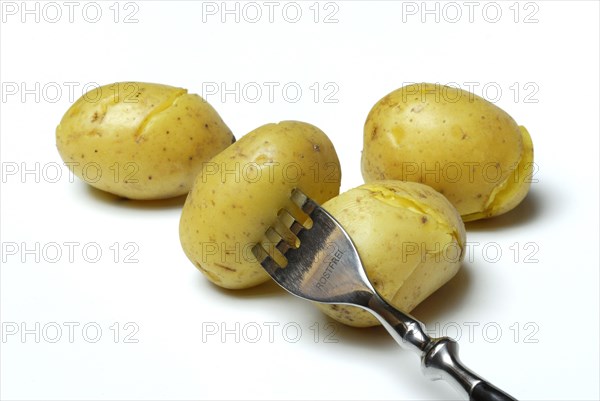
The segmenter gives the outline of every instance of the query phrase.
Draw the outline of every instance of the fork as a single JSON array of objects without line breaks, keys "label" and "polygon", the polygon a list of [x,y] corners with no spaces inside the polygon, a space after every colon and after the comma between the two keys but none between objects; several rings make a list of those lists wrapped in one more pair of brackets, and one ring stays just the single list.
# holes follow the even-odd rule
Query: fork
[{"label": "fork", "polygon": [[346,231],[326,210],[298,189],[294,189],[291,195],[291,210],[281,209],[278,213],[278,222],[266,231],[264,240],[253,246],[252,251],[259,262],[268,273],[279,285],[292,294],[307,300],[330,304],[344,304],[360,307],[372,313],[402,347],[414,351],[420,356],[423,373],[432,380],[445,380],[470,401],[506,401],[515,399],[491,384],[463,365],[458,356],[458,343],[449,337],[433,338],[427,335],[424,324],[407,314],[394,308],[381,297],[368,280],[356,248]]}]

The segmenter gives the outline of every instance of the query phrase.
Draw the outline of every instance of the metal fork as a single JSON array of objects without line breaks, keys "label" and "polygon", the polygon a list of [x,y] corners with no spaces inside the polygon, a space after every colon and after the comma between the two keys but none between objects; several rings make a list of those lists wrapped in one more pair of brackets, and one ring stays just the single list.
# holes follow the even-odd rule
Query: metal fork
[{"label": "metal fork", "polygon": [[458,356],[458,343],[449,337],[433,338],[427,335],[424,324],[409,315],[394,308],[383,299],[369,282],[356,249],[350,237],[337,221],[325,210],[299,190],[292,191],[291,199],[309,218],[299,223],[299,211],[282,209],[278,214],[278,223],[266,231],[266,240],[253,246],[253,253],[264,268],[279,285],[292,294],[307,300],[331,304],[343,304],[357,306],[370,312],[376,317],[402,347],[412,350],[420,356],[423,373],[433,380],[445,380],[471,401],[506,401],[515,399],[489,383],[463,365]]}]

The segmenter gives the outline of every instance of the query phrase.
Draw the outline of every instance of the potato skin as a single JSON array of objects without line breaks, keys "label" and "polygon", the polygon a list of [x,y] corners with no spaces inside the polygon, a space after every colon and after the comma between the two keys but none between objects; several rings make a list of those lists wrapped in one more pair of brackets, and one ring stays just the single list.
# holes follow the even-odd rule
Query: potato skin
[{"label": "potato skin", "polygon": [[[466,242],[465,227],[458,213],[445,197],[428,186],[417,183],[388,180],[369,183],[350,190],[324,203],[323,207],[334,216],[347,231],[355,244],[368,277],[375,288],[390,304],[405,312],[409,312],[432,293],[453,277],[460,268]],[[316,304],[320,309],[335,320],[351,326],[364,327],[378,325],[379,321],[363,309],[342,305]]]},{"label": "potato skin", "polygon": [[364,147],[362,157],[362,171],[365,182],[386,179],[393,179],[425,183],[445,195],[458,210],[464,221],[490,217],[507,212],[519,204],[528,193],[533,167],[533,145],[527,131],[521,127],[503,110],[482,98],[466,91],[437,84],[422,83],[405,86],[390,93],[375,104],[368,115],[364,129]]},{"label": "potato skin", "polygon": [[267,281],[269,277],[252,254],[251,247],[262,239],[268,227],[275,223],[280,209],[291,205],[290,194],[295,187],[299,188],[318,202],[324,202],[338,194],[341,180],[341,170],[336,152],[328,137],[316,127],[306,123],[294,121],[285,121],[277,124],[264,125],[249,133],[205,164],[185,202],[180,221],[180,239],[185,254],[208,279],[219,286],[231,289],[239,289],[251,287]]},{"label": "potato skin", "polygon": [[58,150],[62,158],[76,176],[97,188],[129,199],[158,199],[186,195],[203,163],[235,141],[234,136],[213,107],[198,95],[188,94],[187,90],[166,85],[138,82],[121,82],[100,87],[88,92],[75,102],[64,115],[56,130],[56,141]]}]

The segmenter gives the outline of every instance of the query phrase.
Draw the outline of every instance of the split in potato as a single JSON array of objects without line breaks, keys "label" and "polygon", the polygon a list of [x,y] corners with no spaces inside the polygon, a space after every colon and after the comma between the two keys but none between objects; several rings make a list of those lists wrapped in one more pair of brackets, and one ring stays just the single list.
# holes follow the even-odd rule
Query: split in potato
[{"label": "split in potato", "polygon": [[368,115],[364,129],[364,147],[362,157],[362,171],[365,181],[391,179],[424,183],[432,187],[447,197],[458,210],[465,222],[499,215],[512,209],[522,201],[529,191],[533,166],[533,144],[527,130],[516,123],[512,117],[495,105],[467,91],[437,84],[420,83],[406,86],[392,92],[377,102]]},{"label": "split in potato", "polygon": [[230,145],[236,139],[213,107],[198,95],[188,94],[186,89],[157,84],[137,82],[122,82],[96,88],[79,98],[65,114],[56,130],[56,141],[58,150],[65,163],[75,175],[94,187],[126,198],[137,199],[157,199],[173,197],[185,194],[189,191],[195,177],[207,160]]},{"label": "split in potato", "polygon": [[[347,231],[356,247],[368,277],[379,294],[394,307],[408,313],[422,301],[452,278],[460,268],[466,242],[465,228],[459,214],[446,198],[428,186],[418,183],[387,180],[371,182],[350,190],[331,199],[322,205]],[[316,304],[320,309],[336,320],[348,325],[362,327],[378,325],[379,321],[368,312],[357,307],[342,305]]]}]

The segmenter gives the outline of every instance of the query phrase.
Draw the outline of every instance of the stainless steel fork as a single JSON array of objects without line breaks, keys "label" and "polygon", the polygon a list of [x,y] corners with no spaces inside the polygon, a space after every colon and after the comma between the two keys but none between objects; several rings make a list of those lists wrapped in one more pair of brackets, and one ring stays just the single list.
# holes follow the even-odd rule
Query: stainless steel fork
[{"label": "stainless steel fork", "polygon": [[253,246],[253,253],[264,268],[277,283],[290,293],[307,300],[331,304],[343,304],[357,306],[371,312],[382,324],[400,345],[417,353],[420,357],[424,374],[434,380],[444,379],[471,401],[506,401],[515,399],[492,385],[464,366],[458,358],[458,343],[449,337],[433,338],[427,335],[423,324],[411,316],[394,308],[383,299],[369,282],[356,249],[349,235],[331,215],[297,188],[292,192],[291,199],[309,218],[301,223],[297,211],[282,209],[279,213],[278,223],[266,232],[266,241]]}]

